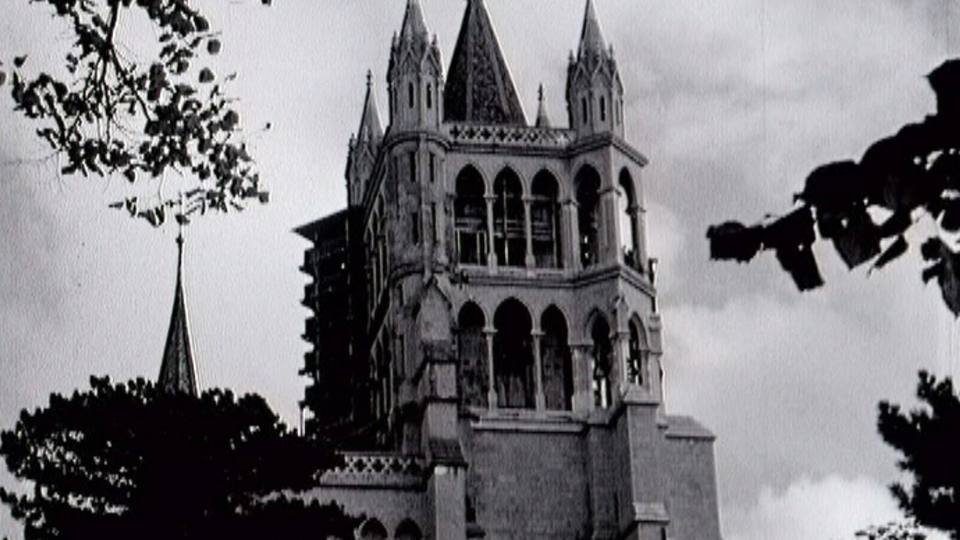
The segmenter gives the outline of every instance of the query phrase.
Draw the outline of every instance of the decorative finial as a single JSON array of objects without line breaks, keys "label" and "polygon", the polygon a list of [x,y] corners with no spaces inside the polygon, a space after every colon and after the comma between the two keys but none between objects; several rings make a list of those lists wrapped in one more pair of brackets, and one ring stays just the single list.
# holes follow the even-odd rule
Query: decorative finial
[{"label": "decorative finial", "polygon": [[366,83],[368,90],[372,85],[372,71],[368,69],[367,73],[366,74]]},{"label": "decorative finial", "polygon": [[544,99],[544,93],[543,86],[542,82],[539,86],[538,91],[538,102],[542,103]]}]

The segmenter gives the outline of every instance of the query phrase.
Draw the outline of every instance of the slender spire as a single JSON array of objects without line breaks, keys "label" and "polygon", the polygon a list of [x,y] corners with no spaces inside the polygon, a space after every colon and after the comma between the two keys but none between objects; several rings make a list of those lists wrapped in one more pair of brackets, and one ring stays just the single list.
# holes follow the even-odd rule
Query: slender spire
[{"label": "slender spire", "polygon": [[361,144],[371,142],[375,142],[382,138],[383,131],[376,101],[372,88],[372,73],[368,69],[366,84],[366,95],[364,101],[362,117],[357,134],[357,142]]},{"label": "slender spire", "polygon": [[462,24],[449,69],[449,78],[445,85],[444,100],[445,120],[492,124],[527,125],[524,113],[489,17],[482,0],[468,0]]},{"label": "slender spire", "polygon": [[604,40],[593,4],[593,0],[587,0],[586,5],[583,25],[578,53],[578,58],[583,58],[587,55],[603,55],[606,51],[605,40]]},{"label": "slender spire", "polygon": [[195,366],[190,341],[187,313],[185,304],[182,280],[183,266],[183,241],[182,227],[177,239],[178,249],[178,262],[177,279],[173,306],[158,382],[161,389],[167,393],[182,393],[197,396],[198,388]]},{"label": "slender spire", "polygon": [[551,124],[546,109],[543,85],[541,84],[538,89],[538,109],[535,127],[540,128],[550,128]]},{"label": "slender spire", "polygon": [[430,38],[418,0],[408,0],[400,34],[400,40],[406,40],[416,38],[423,38],[425,41]]}]

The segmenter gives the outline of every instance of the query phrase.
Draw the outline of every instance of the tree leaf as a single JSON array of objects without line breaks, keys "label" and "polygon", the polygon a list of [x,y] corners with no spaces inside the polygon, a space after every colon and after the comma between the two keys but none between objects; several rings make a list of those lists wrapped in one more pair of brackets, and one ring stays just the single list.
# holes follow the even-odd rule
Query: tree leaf
[{"label": "tree leaf", "polygon": [[735,260],[739,262],[748,262],[761,250],[761,229],[757,227],[747,227],[740,223],[734,222],[728,222],[723,224],[710,227],[707,232],[707,237],[710,242],[710,258],[716,260]]},{"label": "tree leaf", "polygon": [[776,256],[783,269],[789,273],[800,291],[808,291],[824,284],[813,254],[808,245],[800,245],[798,246],[784,246],[776,249]]},{"label": "tree leaf", "polygon": [[882,268],[906,252],[908,244],[904,236],[901,235],[896,238],[878,258],[874,264],[873,269],[880,269]]}]

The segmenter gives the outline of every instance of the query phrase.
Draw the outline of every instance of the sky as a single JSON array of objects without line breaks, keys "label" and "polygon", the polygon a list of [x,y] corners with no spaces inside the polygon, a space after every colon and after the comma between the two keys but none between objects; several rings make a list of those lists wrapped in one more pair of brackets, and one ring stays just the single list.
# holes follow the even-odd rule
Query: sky
[{"label": "sky", "polygon": [[[895,468],[896,455],[876,433],[877,403],[883,398],[912,406],[917,372],[921,367],[943,377],[960,373],[959,329],[934,288],[922,285],[917,248],[880,272],[847,271],[829,246],[817,251],[827,286],[801,295],[769,253],[746,265],[708,261],[707,226],[730,219],[757,222],[767,214],[785,214],[809,171],[826,162],[859,158],[871,143],[936,110],[924,76],[947,58],[960,56],[960,4],[941,0],[670,0],[594,0],[602,30],[616,52],[625,89],[626,140],[651,160],[643,175],[651,256],[659,257],[658,286],[665,336],[666,408],[672,414],[693,415],[714,432],[722,527],[726,540],[851,538],[856,529],[900,516],[885,485],[905,478]],[[186,230],[185,287],[200,384],[262,394],[290,425],[296,425],[305,380],[297,375],[307,346],[300,336],[308,311],[299,304],[308,278],[298,271],[308,244],[291,230],[346,205],[343,174],[348,140],[359,124],[366,74],[371,69],[382,116],[386,114],[386,71],[391,36],[401,27],[404,0],[277,0],[270,9],[249,0],[203,3],[225,46],[214,67],[239,74],[229,91],[238,98],[246,138],[272,196],[269,204],[196,221]],[[157,376],[174,292],[176,261],[175,229],[158,229],[106,207],[132,189],[120,179],[58,177],[58,163],[32,134],[32,126],[14,114],[6,85],[0,103],[0,428],[12,428],[19,411],[45,405],[50,394],[86,387],[89,375],[108,375],[117,380]],[[564,83],[567,57],[578,41],[585,0],[485,0],[530,122],[536,112],[537,85],[543,83],[552,124],[565,125]],[[53,25],[43,6],[22,0],[0,2],[0,60],[29,51],[31,62],[48,66],[69,44],[67,34]],[[421,0],[428,28],[438,37],[445,65],[450,59],[465,0]],[[20,538],[10,515],[0,509],[0,534]],[[138,31],[125,34],[135,51]],[[13,481],[0,466],[0,482]]]}]

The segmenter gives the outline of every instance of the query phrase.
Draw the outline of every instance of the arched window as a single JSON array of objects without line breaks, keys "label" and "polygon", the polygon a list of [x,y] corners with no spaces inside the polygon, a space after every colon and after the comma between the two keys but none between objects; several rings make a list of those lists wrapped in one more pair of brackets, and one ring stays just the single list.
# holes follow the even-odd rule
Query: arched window
[{"label": "arched window", "polygon": [[362,524],[358,532],[358,540],[386,540],[387,536],[387,531],[380,521],[374,518],[370,518]]},{"label": "arched window", "polygon": [[626,168],[620,172],[619,180],[621,194],[618,198],[618,223],[620,231],[620,247],[623,253],[624,264],[643,273],[642,262],[639,255],[638,220],[639,207],[633,180]]},{"label": "arched window", "polygon": [[586,125],[588,121],[588,113],[587,100],[584,96],[581,100],[582,122],[583,125]]},{"label": "arched window", "polygon": [[576,197],[578,205],[578,220],[581,266],[586,268],[597,264],[599,259],[599,236],[601,223],[600,216],[599,191],[600,187],[600,177],[596,170],[589,166],[585,166],[580,169],[575,179],[576,191]]},{"label": "arched window", "polygon": [[432,109],[433,94],[432,89],[432,85],[428,83],[426,90],[426,109]]},{"label": "arched window", "polygon": [[547,171],[541,171],[533,179],[531,190],[532,197],[531,210],[532,245],[536,266],[543,268],[555,268],[560,267],[561,255],[559,238],[560,231],[558,191],[558,184],[555,178]]},{"label": "arched window", "polygon": [[484,182],[479,172],[473,166],[468,166],[461,171],[456,179],[454,211],[454,219],[456,235],[456,242],[459,262],[463,264],[486,264],[488,248],[486,226],[486,203],[484,199]]},{"label": "arched window", "polygon": [[543,333],[540,343],[542,368],[543,372],[542,376],[546,408],[553,410],[570,410],[573,390],[571,353],[568,344],[568,334],[566,321],[561,311],[555,306],[550,306],[543,314],[541,318],[541,329]]},{"label": "arched window", "polygon": [[400,523],[397,528],[394,536],[395,540],[422,540],[423,535],[419,527],[411,520],[407,518]]},{"label": "arched window", "polygon": [[600,96],[599,100],[600,112],[600,122],[606,122],[606,101],[604,96]]},{"label": "arched window", "polygon": [[408,108],[414,108],[415,98],[414,87],[413,83],[408,83],[407,90],[408,88]]},{"label": "arched window", "polygon": [[485,324],[485,318],[481,309],[475,303],[469,302],[461,308],[458,318],[458,339],[459,381],[461,403],[466,406],[487,406],[488,382],[486,364],[486,344],[483,332]]},{"label": "arched window", "polygon": [[494,369],[498,406],[502,408],[534,408],[533,375],[533,360],[531,346],[531,335],[532,325],[528,311],[522,303],[515,299],[508,299],[501,304],[494,315],[494,325],[496,332],[493,345],[494,351]]},{"label": "arched window", "polygon": [[641,324],[637,319],[630,320],[629,328],[627,371],[628,382],[635,384],[642,385],[645,383],[645,368],[649,355],[649,346],[646,338],[646,334]]},{"label": "arched window", "polygon": [[612,403],[611,373],[613,364],[613,348],[610,336],[610,328],[604,317],[597,317],[592,326],[591,332],[592,344],[592,382],[595,405],[600,408],[608,408]]},{"label": "arched window", "polygon": [[503,266],[524,266],[526,249],[524,217],[524,211],[521,182],[517,174],[508,168],[503,170],[497,177],[494,183],[494,190],[496,198],[494,205],[494,244],[499,264]]}]

